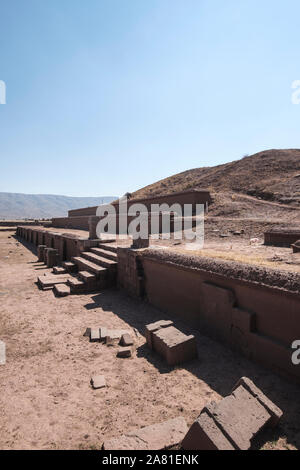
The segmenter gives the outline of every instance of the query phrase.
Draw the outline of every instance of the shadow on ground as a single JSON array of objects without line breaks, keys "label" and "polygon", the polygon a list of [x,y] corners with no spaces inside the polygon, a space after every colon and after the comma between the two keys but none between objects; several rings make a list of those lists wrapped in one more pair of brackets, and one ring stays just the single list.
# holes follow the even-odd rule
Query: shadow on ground
[{"label": "shadow on ground", "polygon": [[35,255],[37,255],[37,247],[31,243],[26,241],[22,238],[15,235],[13,235],[13,237],[17,242],[21,244],[25,247]]},{"label": "shadow on ground", "polygon": [[[260,449],[266,442],[283,440],[283,449],[286,444],[300,448],[300,429],[299,420],[300,410],[299,387],[279,377],[273,373],[252,362],[222,345],[201,334],[199,331],[189,327],[181,321],[152,307],[145,302],[130,298],[123,293],[116,290],[108,290],[92,296],[93,302],[85,305],[87,310],[100,308],[114,313],[144,336],[145,325],[162,319],[172,319],[176,327],[187,334],[194,334],[197,340],[198,350],[198,359],[181,365],[180,367],[188,371],[207,384],[216,392],[223,397],[229,394],[237,381],[243,376],[247,376],[278,406],[283,410],[284,415],[280,424],[276,429],[265,429],[253,443],[253,449]],[[146,358],[162,374],[167,374],[174,369],[168,366],[159,356],[148,348],[145,343],[137,349],[137,356]]]}]

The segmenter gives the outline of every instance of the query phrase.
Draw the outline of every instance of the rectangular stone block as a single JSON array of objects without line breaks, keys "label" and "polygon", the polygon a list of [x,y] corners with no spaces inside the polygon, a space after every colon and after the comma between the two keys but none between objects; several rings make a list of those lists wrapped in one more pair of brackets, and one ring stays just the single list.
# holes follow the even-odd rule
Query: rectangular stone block
[{"label": "rectangular stone block", "polygon": [[180,444],[188,429],[184,417],[179,417],[161,423],[148,426],[136,431],[130,432],[122,436],[105,441],[102,447],[103,450],[163,450]]},{"label": "rectangular stone block", "polygon": [[155,331],[157,331],[162,328],[166,328],[173,325],[173,322],[170,320],[161,320],[154,323],[145,326],[145,335],[147,343],[150,349],[153,349],[152,340],[152,336]]},{"label": "rectangular stone block", "polygon": [[246,390],[243,387],[239,387],[229,396],[225,398],[218,404],[211,404],[206,407],[207,412],[222,431],[232,442],[236,449],[243,450],[248,450],[251,446],[251,441],[270,419],[271,417],[267,410]]},{"label": "rectangular stone block", "polygon": [[130,347],[122,347],[121,349],[120,347],[117,353],[117,357],[122,358],[128,358],[132,356],[132,351]]},{"label": "rectangular stone block", "polygon": [[182,444],[182,448],[185,450],[207,450],[211,451],[220,450],[229,450],[231,451],[235,449],[228,439],[225,436],[215,423],[213,419],[204,411],[192,425],[189,431],[185,437]]},{"label": "rectangular stone block", "polygon": [[53,289],[54,289],[54,293],[59,297],[64,297],[70,295],[70,287],[65,284],[56,284]]},{"label": "rectangular stone block", "polygon": [[162,328],[156,331],[152,335],[152,346],[155,351],[166,359],[168,365],[173,366],[197,358],[197,346],[195,337],[193,335],[187,336],[173,326],[166,328]]},{"label": "rectangular stone block", "polygon": [[253,438],[266,426],[274,426],[275,421],[277,423],[282,414],[281,410],[264,395],[253,383],[250,379],[243,377],[235,386],[232,393],[217,403],[213,402],[207,405],[202,411],[200,415],[190,428],[182,443],[182,448],[186,450],[247,450],[251,448]]},{"label": "rectangular stone block", "polygon": [[106,387],[106,382],[105,377],[101,375],[96,375],[98,376],[93,376],[91,379],[91,384],[94,389],[100,389]]},{"label": "rectangular stone block", "polygon": [[269,421],[268,425],[274,427],[277,425],[283,414],[282,410],[278,407],[267,397],[263,393],[250,379],[246,377],[242,377],[237,383],[234,387],[232,393],[238,388],[242,386],[254,397],[264,406],[271,416],[271,420]]},{"label": "rectangular stone block", "polygon": [[130,334],[126,333],[124,334],[123,334],[120,341],[120,345],[125,346],[123,347],[132,346],[134,344],[133,340]]},{"label": "rectangular stone block", "polygon": [[54,266],[53,269],[53,273],[57,275],[60,274],[58,275],[62,274],[66,274],[67,272],[67,270],[65,268],[57,266]]},{"label": "rectangular stone block", "polygon": [[100,329],[98,328],[91,328],[90,335],[90,342],[100,342]]}]

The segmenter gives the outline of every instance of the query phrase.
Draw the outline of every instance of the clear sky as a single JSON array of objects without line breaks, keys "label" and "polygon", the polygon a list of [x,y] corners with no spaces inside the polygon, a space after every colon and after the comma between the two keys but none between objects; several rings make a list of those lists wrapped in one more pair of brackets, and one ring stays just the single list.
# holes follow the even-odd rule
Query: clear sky
[{"label": "clear sky", "polygon": [[269,148],[300,148],[300,107],[291,103],[292,81],[300,79],[300,0],[7,0],[0,0],[0,80],[5,81],[7,89],[6,105],[0,105],[0,191],[57,194],[77,196],[120,195],[186,169],[223,163]]}]

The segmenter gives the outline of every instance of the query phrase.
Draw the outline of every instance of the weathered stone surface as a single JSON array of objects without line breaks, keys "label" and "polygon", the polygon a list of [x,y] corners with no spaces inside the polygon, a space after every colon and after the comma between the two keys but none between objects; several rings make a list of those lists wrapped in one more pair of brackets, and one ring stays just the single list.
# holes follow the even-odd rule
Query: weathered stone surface
[{"label": "weathered stone surface", "polygon": [[173,325],[173,322],[170,320],[161,320],[154,323],[146,325],[145,330],[145,334],[147,343],[150,348],[153,349],[152,340],[152,336],[155,331],[157,331],[162,328],[166,328]]},{"label": "weathered stone surface", "polygon": [[54,266],[53,269],[53,273],[56,274],[66,274],[67,272],[67,270],[65,268],[57,266]]},{"label": "weathered stone surface", "polygon": [[130,334],[126,333],[121,336],[120,345],[124,346],[124,347],[128,346],[132,346],[134,343],[132,338]]},{"label": "weathered stone surface", "polygon": [[99,330],[100,342],[105,341],[107,334],[107,328],[103,327],[98,327],[100,328],[94,327],[87,327],[83,336],[87,336],[90,337],[91,335],[91,330]]},{"label": "weathered stone surface", "polygon": [[101,327],[100,330],[100,339],[103,343],[106,339],[107,335],[107,328],[105,327]]},{"label": "weathered stone surface", "polygon": [[64,297],[70,295],[70,287],[65,284],[56,284],[53,289],[56,296],[57,295],[59,297]]},{"label": "weathered stone surface", "polygon": [[182,445],[183,449],[190,450],[232,450],[232,448],[239,450],[246,450],[250,449],[252,440],[266,425],[273,426],[277,423],[282,414],[281,410],[264,395],[253,383],[250,379],[243,377],[236,385],[231,395],[223,399],[218,403],[212,402],[203,409],[199,417],[193,424],[184,439]]},{"label": "weathered stone surface", "polygon": [[105,377],[101,375],[96,375],[98,376],[93,376],[91,379],[91,384],[94,389],[98,389],[106,387],[106,382]]},{"label": "weathered stone surface", "polygon": [[128,358],[132,356],[132,351],[130,347],[122,347],[121,349],[120,347],[117,353],[117,357],[122,358]]},{"label": "weathered stone surface", "polygon": [[215,423],[213,419],[204,411],[200,415],[197,419],[192,425],[190,429],[184,439],[182,443],[182,448],[185,450],[235,450],[231,443],[225,436]]},{"label": "weathered stone surface", "polygon": [[173,366],[193,359],[197,357],[197,346],[195,337],[193,335],[187,336],[173,326],[169,326],[168,328],[162,328],[152,333],[152,347],[156,352],[164,357],[169,365]]},{"label": "weathered stone surface", "polygon": [[268,425],[273,427],[277,425],[283,414],[282,410],[278,407],[267,397],[263,393],[250,379],[246,377],[242,377],[233,388],[233,393],[238,387],[242,386],[249,392],[264,406],[271,416],[271,420],[269,421]]},{"label": "weathered stone surface", "polygon": [[47,247],[46,245],[39,245],[37,249],[38,259],[39,262],[44,262],[44,252]]},{"label": "weathered stone surface", "polygon": [[212,403],[208,405],[205,409],[225,435],[230,439],[236,449],[247,450],[251,447],[251,441],[265,425],[270,420],[271,416],[265,408],[245,389],[241,386],[236,389],[231,395],[223,399],[218,404]]},{"label": "weathered stone surface", "polygon": [[103,450],[162,450],[179,444],[184,437],[188,429],[185,421],[183,417],[179,417],[162,423],[151,425],[119,437],[110,439],[104,442],[103,446]]},{"label": "weathered stone surface", "polygon": [[91,328],[90,333],[90,342],[100,342],[100,329],[98,328]]},{"label": "weathered stone surface", "polygon": [[109,344],[115,344],[119,343],[121,336],[127,333],[129,334],[128,330],[119,330],[107,329],[106,332],[106,343]]},{"label": "weathered stone surface", "polygon": [[38,284],[43,288],[43,289],[52,287],[57,284],[62,284],[67,282],[69,278],[69,276],[61,275],[62,276],[50,275],[46,275],[44,276],[39,276],[37,279]]}]

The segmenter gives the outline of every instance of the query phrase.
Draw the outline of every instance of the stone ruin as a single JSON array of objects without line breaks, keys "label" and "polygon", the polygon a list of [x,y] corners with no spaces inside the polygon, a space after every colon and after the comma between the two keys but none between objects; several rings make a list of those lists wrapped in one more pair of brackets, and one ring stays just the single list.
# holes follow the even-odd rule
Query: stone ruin
[{"label": "stone ruin", "polygon": [[174,366],[196,358],[198,357],[197,352],[197,346],[195,337],[193,335],[187,336],[173,326],[173,322],[171,321],[162,320],[146,326],[145,334],[148,347],[163,357],[169,366]]},{"label": "stone ruin", "polygon": [[275,427],[282,416],[282,411],[263,394],[249,378],[242,377],[233,389],[231,395],[222,399],[219,403],[212,402],[205,407],[191,427],[182,442],[182,448],[186,450],[250,450],[252,441],[261,430],[266,426]]},{"label": "stone ruin", "polygon": [[102,450],[162,450],[176,447],[185,450],[249,450],[252,445],[252,441],[265,426],[275,427],[282,416],[282,411],[261,392],[250,379],[243,377],[238,382],[229,396],[224,398],[217,403],[213,402],[205,406],[196,420],[189,429],[184,418],[179,417],[130,432],[115,438],[107,439],[102,446]]}]

